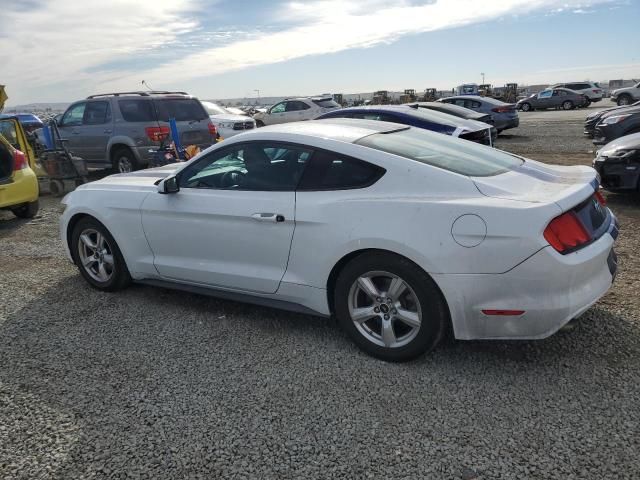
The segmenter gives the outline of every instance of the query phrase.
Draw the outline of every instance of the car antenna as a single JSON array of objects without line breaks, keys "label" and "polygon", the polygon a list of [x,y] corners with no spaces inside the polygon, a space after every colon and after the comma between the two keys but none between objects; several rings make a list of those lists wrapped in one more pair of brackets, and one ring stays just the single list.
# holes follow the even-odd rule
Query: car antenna
[{"label": "car antenna", "polygon": [[145,80],[142,80],[141,84],[151,91],[153,91],[153,90],[148,84]]}]

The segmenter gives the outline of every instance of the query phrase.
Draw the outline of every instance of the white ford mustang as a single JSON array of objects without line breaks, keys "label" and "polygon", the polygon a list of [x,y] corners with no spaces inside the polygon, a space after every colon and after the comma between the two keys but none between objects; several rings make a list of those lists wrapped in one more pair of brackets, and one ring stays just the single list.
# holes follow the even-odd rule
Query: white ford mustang
[{"label": "white ford mustang", "polygon": [[405,361],[433,348],[449,328],[457,339],[531,339],[548,337],[597,301],[609,289],[617,268],[613,244],[618,232],[617,222],[599,194],[597,176],[593,168],[549,166],[469,142],[422,130],[388,123],[341,119],[293,123],[250,131],[209,148],[187,163],[111,176],[79,187],[62,201],[66,207],[61,219],[61,236],[69,256],[92,287],[112,292],[134,281],[327,316],[334,314],[356,343],[368,353],[387,360]]}]

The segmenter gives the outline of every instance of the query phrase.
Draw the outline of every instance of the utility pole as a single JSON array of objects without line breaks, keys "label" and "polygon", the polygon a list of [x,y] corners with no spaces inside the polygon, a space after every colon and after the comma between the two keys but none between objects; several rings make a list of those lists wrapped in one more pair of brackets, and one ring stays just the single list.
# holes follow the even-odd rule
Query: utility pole
[{"label": "utility pole", "polygon": [[260,91],[259,89],[255,89],[254,92],[258,93],[257,94],[258,105],[260,105]]},{"label": "utility pole", "polygon": [[485,73],[483,72],[481,73],[482,79],[482,84],[485,84]]}]

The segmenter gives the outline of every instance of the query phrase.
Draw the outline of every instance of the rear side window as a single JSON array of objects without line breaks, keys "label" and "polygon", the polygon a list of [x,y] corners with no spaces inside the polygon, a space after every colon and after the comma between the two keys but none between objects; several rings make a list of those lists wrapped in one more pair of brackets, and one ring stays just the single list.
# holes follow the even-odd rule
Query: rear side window
[{"label": "rear side window", "polygon": [[336,102],[332,99],[328,98],[326,99],[316,99],[312,100],[314,104],[322,108],[340,108],[341,106]]},{"label": "rear side window", "polygon": [[365,113],[367,112],[354,112],[351,118],[370,120],[384,121],[388,122],[397,123],[403,123],[401,119],[389,114],[377,112]]},{"label": "rear side window", "polygon": [[361,160],[322,150],[317,150],[313,155],[298,187],[298,191],[339,190],[364,188],[373,184],[385,173],[384,169]]},{"label": "rear side window", "polygon": [[368,135],[354,143],[386,152],[467,176],[491,176],[506,172],[521,165],[524,161],[509,154],[471,142],[462,142],[454,138],[420,129],[410,128],[390,133]]},{"label": "rear side window", "polygon": [[208,119],[208,115],[198,100],[191,98],[160,98],[155,100],[159,120],[168,122],[171,117],[178,121],[198,121]]},{"label": "rear side window", "polygon": [[83,122],[84,125],[96,125],[103,124],[111,120],[111,118],[109,102],[105,101],[94,101],[92,102],[88,102],[84,111]]},{"label": "rear side window", "polygon": [[156,117],[153,104],[150,100],[134,99],[128,99],[124,100],[119,100],[118,105],[121,113],[124,120],[130,122],[152,122],[156,121]]}]

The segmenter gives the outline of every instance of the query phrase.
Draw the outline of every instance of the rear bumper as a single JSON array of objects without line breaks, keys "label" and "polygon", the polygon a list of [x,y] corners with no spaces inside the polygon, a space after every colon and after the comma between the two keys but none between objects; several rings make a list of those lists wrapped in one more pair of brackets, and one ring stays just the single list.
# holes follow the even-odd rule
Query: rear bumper
[{"label": "rear bumper", "polygon": [[592,167],[597,171],[601,178],[601,184],[606,190],[613,191],[637,191],[640,183],[640,163],[636,162],[629,163],[625,162],[617,162],[599,161],[595,160]]},{"label": "rear bumper", "polygon": [[[614,239],[617,235],[617,225],[614,218],[609,231],[595,242],[576,252],[566,255],[559,254],[551,246],[544,248],[510,271],[503,274],[455,275],[434,275],[448,302],[456,338],[465,340],[478,339],[540,339],[550,336],[586,310],[608,291],[616,274],[617,264],[613,250]],[[524,314],[505,316],[485,315],[482,310],[524,310]]]},{"label": "rear bumper", "polygon": [[495,124],[496,129],[500,130],[504,130],[518,127],[519,125],[519,117],[517,116],[513,118],[503,119],[496,119]]},{"label": "rear bumper", "polygon": [[0,184],[0,208],[8,208],[37,200],[39,195],[38,181],[34,172],[30,167],[14,172],[10,181]]}]

